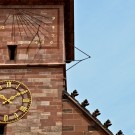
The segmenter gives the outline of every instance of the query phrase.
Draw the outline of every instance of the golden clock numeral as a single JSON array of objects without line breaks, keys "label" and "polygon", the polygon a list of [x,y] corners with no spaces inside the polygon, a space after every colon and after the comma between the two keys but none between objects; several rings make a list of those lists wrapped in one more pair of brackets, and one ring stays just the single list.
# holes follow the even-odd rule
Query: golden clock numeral
[{"label": "golden clock numeral", "polygon": [[18,114],[16,113],[14,113],[14,118],[18,119]]},{"label": "golden clock numeral", "polygon": [[7,83],[7,87],[11,87],[11,82],[9,80]]},{"label": "golden clock numeral", "polygon": [[8,115],[4,115],[4,120],[5,122],[8,121]]},{"label": "golden clock numeral", "polygon": [[52,17],[52,20],[55,20],[55,17]]},{"label": "golden clock numeral", "polygon": [[53,44],[53,41],[50,41],[50,44]]},{"label": "golden clock numeral", "polygon": [[31,100],[27,98],[28,99],[23,99],[23,102],[27,102],[26,103],[31,101]]},{"label": "golden clock numeral", "polygon": [[19,93],[22,94],[22,95],[28,92],[28,90],[26,90]]},{"label": "golden clock numeral", "polygon": [[27,107],[21,106],[20,109],[22,112],[25,112],[29,109]]},{"label": "golden clock numeral", "polygon": [[18,89],[20,85],[19,83],[16,87],[16,89]]}]

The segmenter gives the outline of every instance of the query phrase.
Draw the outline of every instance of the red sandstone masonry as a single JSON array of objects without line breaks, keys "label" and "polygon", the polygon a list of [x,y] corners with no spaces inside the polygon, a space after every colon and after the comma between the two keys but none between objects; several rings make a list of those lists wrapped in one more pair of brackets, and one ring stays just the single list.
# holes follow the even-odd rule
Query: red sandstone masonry
[{"label": "red sandstone masonry", "polygon": [[[62,94],[63,88],[63,69],[61,68],[55,68],[55,70],[52,68],[46,68],[48,69],[42,68],[29,68],[27,71],[24,76],[23,75],[24,73],[19,72],[19,69],[14,70],[14,74],[18,73],[20,78],[16,79],[22,82],[27,85],[30,90],[32,94],[32,105],[27,115],[22,119],[15,123],[9,124],[7,126],[6,131],[6,135],[36,135],[40,134],[42,135],[49,134],[47,135],[51,134],[53,135],[56,131],[60,135],[62,130],[62,103],[61,98],[58,93],[60,93],[57,91],[61,91]],[[10,73],[5,71],[10,71],[10,69],[6,70],[7,69],[0,69],[0,80],[4,77],[9,79],[15,79],[15,75],[14,78],[13,77],[13,75],[9,75],[9,74]],[[55,78],[59,80],[56,85],[56,83],[51,80]],[[57,76],[57,73],[59,73],[59,76]],[[17,74],[16,77],[18,76]]]},{"label": "red sandstone masonry", "polygon": [[[65,99],[63,101],[63,118],[62,116],[63,122],[63,134],[61,135],[108,135],[102,131],[91,119],[91,121],[86,118],[78,108],[69,101]],[[92,127],[90,131],[89,129],[88,126]]]}]

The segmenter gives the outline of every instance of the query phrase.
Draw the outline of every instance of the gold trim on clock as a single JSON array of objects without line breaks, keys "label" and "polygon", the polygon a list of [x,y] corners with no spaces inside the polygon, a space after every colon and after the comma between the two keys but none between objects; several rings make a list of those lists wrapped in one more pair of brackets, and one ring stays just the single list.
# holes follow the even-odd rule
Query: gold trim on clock
[{"label": "gold trim on clock", "polygon": [[25,116],[28,111],[30,107],[32,102],[32,98],[31,93],[27,86],[21,82],[13,80],[3,80],[5,81],[0,81],[0,124],[4,124],[11,123],[15,122],[21,119]]}]

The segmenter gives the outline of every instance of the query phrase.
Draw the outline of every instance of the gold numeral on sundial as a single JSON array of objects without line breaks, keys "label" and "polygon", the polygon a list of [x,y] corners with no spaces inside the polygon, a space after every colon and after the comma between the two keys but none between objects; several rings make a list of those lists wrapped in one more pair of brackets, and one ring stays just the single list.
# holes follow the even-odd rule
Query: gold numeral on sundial
[{"label": "gold numeral on sundial", "polygon": [[55,35],[55,34],[51,34],[51,35],[54,39]]},{"label": "gold numeral on sundial", "polygon": [[21,106],[20,109],[22,112],[26,112],[28,110],[27,107]]},{"label": "gold numeral on sundial", "polygon": [[55,26],[52,26],[52,30],[54,33],[55,29]]},{"label": "gold numeral on sundial", "polygon": [[35,41],[35,44],[38,44],[38,41]]},{"label": "gold numeral on sundial", "polygon": [[26,98],[28,99],[23,99],[23,102],[27,103],[30,102],[30,99]]},{"label": "gold numeral on sundial", "polygon": [[4,122],[8,121],[8,115],[4,115],[4,117],[3,121],[6,121]]},{"label": "gold numeral on sundial", "polygon": [[52,20],[55,20],[55,17],[52,17]]},{"label": "gold numeral on sundial", "polygon": [[50,41],[50,44],[53,44],[53,41]]},{"label": "gold numeral on sundial", "polygon": [[18,114],[16,113],[14,113],[14,118],[18,119]]},{"label": "gold numeral on sundial", "polygon": [[5,29],[5,27],[4,26],[0,26],[0,29]]},{"label": "gold numeral on sundial", "polygon": [[11,87],[11,82],[9,80],[7,83],[7,87]]},{"label": "gold numeral on sundial", "polygon": [[38,40],[34,42],[36,43],[34,44],[44,44],[44,40]]},{"label": "gold numeral on sundial", "polygon": [[20,85],[19,83],[16,87],[16,89],[18,89]]}]

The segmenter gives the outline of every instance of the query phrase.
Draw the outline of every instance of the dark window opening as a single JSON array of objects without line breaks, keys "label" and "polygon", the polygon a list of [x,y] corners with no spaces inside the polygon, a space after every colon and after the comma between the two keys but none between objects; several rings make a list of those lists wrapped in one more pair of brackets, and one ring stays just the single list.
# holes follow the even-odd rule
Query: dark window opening
[{"label": "dark window opening", "polygon": [[4,135],[4,133],[5,125],[0,125],[0,135]]},{"label": "dark window opening", "polygon": [[9,57],[10,60],[15,60],[16,56],[17,45],[8,45]]}]

